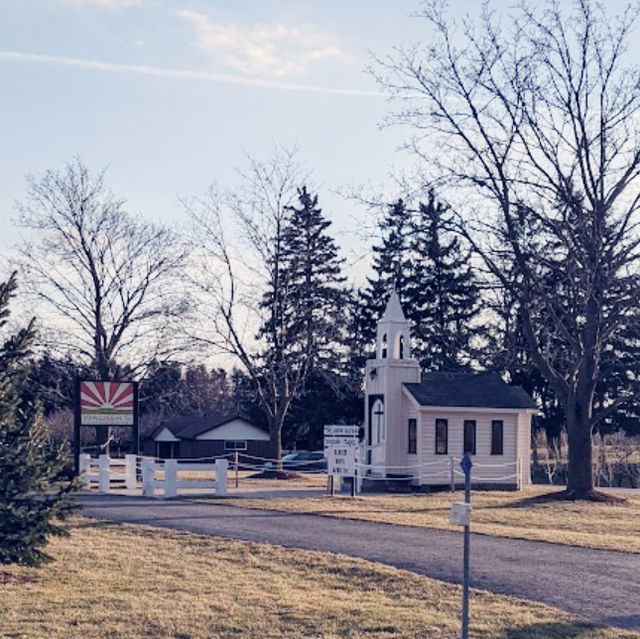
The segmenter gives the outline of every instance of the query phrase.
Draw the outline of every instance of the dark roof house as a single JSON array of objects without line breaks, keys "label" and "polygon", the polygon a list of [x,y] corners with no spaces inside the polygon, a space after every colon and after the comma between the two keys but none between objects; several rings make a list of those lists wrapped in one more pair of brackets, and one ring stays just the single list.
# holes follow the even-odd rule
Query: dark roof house
[{"label": "dark roof house", "polygon": [[268,454],[270,439],[269,434],[249,418],[237,412],[224,414],[210,414],[202,416],[194,416],[172,417],[164,420],[141,442],[144,453],[160,457],[174,457],[183,459],[222,455],[236,451],[243,451],[243,453],[263,457]]}]

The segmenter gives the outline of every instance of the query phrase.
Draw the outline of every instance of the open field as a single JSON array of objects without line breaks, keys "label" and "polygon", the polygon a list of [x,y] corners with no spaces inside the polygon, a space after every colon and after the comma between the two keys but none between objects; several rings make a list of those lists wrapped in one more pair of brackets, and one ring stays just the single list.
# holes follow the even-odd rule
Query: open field
[{"label": "open field", "polygon": [[[532,486],[520,492],[476,491],[472,492],[472,531],[480,533],[636,553],[640,553],[640,497],[632,495],[624,505],[600,503],[562,502],[535,503],[532,498],[561,488],[546,486]],[[354,499],[344,496],[297,499],[229,499],[228,502],[242,507],[317,514],[447,530],[459,529],[449,523],[450,506],[453,501],[463,500],[463,494],[445,492],[422,495],[361,495]]]},{"label": "open field", "polygon": [[[100,638],[208,639],[213,637],[274,638],[300,639],[304,637],[452,638],[458,636],[460,588],[386,566],[332,554],[290,549],[137,526],[77,519],[71,526],[71,539],[54,539],[48,548],[57,561],[39,570],[12,566],[0,568],[0,636],[35,639]],[[566,613],[541,605],[479,591],[471,592],[471,636],[480,639],[640,639],[640,634],[578,622]]]}]

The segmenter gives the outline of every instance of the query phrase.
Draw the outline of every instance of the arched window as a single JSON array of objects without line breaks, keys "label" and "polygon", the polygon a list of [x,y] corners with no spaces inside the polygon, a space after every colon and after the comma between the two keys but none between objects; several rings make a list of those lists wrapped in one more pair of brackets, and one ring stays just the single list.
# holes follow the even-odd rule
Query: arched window
[{"label": "arched window", "polygon": [[371,444],[375,445],[383,442],[385,438],[385,426],[384,403],[378,398],[373,405],[371,414],[372,426],[372,439]]},{"label": "arched window", "polygon": [[383,359],[387,358],[387,334],[385,333],[382,338],[381,349],[381,359]]},{"label": "arched window", "polygon": [[398,342],[398,359],[404,359],[405,345],[405,337],[402,333],[399,337]]}]

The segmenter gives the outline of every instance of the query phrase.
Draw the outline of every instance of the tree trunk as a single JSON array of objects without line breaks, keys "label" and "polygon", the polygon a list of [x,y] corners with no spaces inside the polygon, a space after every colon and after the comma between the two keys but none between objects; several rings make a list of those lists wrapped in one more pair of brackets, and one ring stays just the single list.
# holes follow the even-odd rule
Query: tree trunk
[{"label": "tree trunk", "polygon": [[281,439],[282,423],[285,419],[279,415],[275,415],[269,425],[270,439],[271,457],[275,460],[274,465],[278,470],[282,469],[281,465],[282,449]]},{"label": "tree trunk", "polygon": [[583,499],[588,497],[593,491],[592,453],[591,434],[591,401],[575,399],[566,406],[568,444],[568,454],[569,460],[568,471],[567,494],[571,499]]}]

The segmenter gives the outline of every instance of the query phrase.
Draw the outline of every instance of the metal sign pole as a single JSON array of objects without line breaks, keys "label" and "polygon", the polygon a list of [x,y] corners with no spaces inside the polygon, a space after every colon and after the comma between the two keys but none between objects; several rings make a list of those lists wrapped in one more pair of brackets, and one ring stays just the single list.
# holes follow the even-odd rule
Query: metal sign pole
[{"label": "metal sign pole", "polygon": [[80,464],[79,460],[81,451],[81,434],[80,436],[81,422],[80,395],[80,382],[78,378],[76,378],[74,384],[74,429],[73,442],[74,464],[74,471],[77,476],[80,472]]},{"label": "metal sign pole", "polygon": [[[469,613],[469,574],[470,552],[470,520],[467,520],[464,529],[463,571],[463,587],[462,610],[462,639],[468,639]],[[470,505],[470,486],[471,482],[470,475],[472,464],[471,460],[468,454],[466,454],[460,464],[465,474],[465,503]]]}]

